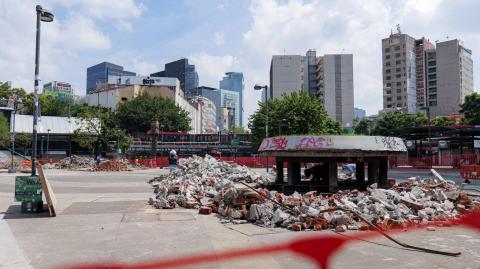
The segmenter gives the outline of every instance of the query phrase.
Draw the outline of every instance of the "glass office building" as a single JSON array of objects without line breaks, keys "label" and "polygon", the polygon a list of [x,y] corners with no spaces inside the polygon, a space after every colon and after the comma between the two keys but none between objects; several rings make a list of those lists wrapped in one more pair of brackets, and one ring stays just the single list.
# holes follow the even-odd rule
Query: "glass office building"
[{"label": "glass office building", "polygon": [[176,77],[180,82],[180,87],[186,96],[186,92],[198,87],[199,82],[198,73],[197,73],[194,65],[188,63],[188,59],[184,58],[176,61],[165,64],[165,69],[166,70],[150,74],[151,77]]},{"label": "glass office building", "polygon": [[237,92],[239,95],[239,110],[235,113],[238,114],[238,126],[237,123],[236,124],[237,128],[239,126],[243,126],[244,121],[243,117],[244,109],[244,78],[243,73],[239,72],[227,72],[223,78],[219,83],[219,88],[225,90]]},{"label": "glass office building", "polygon": [[136,73],[124,70],[122,66],[107,62],[103,62],[101,63],[87,68],[87,73],[86,92],[87,94],[96,90],[97,85],[99,85],[107,83],[109,75],[116,76],[135,76]]}]

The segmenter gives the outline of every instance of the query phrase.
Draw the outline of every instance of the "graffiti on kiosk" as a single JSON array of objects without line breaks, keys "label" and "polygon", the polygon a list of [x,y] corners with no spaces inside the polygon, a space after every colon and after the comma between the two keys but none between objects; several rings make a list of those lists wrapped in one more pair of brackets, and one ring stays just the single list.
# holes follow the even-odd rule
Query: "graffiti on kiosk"
[{"label": "graffiti on kiosk", "polygon": [[272,150],[285,150],[287,146],[288,140],[288,138],[286,137],[274,137],[272,138],[264,139],[262,143],[259,148],[259,151]]},{"label": "graffiti on kiosk", "polygon": [[303,137],[299,140],[295,146],[295,148],[306,149],[320,149],[325,148],[330,145],[332,145],[332,139],[327,137],[320,137],[310,136],[308,137]]},{"label": "graffiti on kiosk", "polygon": [[402,149],[403,144],[400,144],[398,139],[394,137],[383,137],[385,136],[380,137],[376,136],[375,139],[376,143],[379,144],[384,145],[382,146],[390,150]]}]

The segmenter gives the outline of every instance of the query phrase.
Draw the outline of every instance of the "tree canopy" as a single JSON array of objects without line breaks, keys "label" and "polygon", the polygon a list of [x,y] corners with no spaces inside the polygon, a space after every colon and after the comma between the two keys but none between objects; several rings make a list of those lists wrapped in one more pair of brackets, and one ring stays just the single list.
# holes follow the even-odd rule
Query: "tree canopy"
[{"label": "tree canopy", "polygon": [[[320,134],[340,134],[343,132],[340,123],[329,117],[324,108],[320,100],[307,94],[304,90],[299,92],[293,92],[289,95],[284,94],[281,98],[268,100],[269,136],[285,135]],[[251,131],[253,143],[258,146],[265,136],[266,108],[264,103],[259,103],[259,108],[254,114],[250,116],[248,126]]]},{"label": "tree canopy", "polygon": [[8,121],[4,113],[0,113],[0,147],[5,148],[3,147],[8,147],[8,146],[10,142],[10,130],[9,126]]},{"label": "tree canopy", "polygon": [[354,133],[356,134],[369,135],[370,133],[370,128],[372,123],[367,118],[363,118],[355,124],[354,129]]},{"label": "tree canopy", "polygon": [[455,122],[451,117],[445,116],[438,116],[440,117],[435,117],[435,118],[431,120],[431,124],[437,126],[450,126],[455,124]]},{"label": "tree canopy", "polygon": [[160,127],[163,131],[181,131],[185,132],[190,130],[190,118],[187,111],[186,111],[177,105],[172,100],[162,97],[152,97],[147,94],[143,94],[129,101],[122,102],[118,107],[116,111],[116,118],[118,121],[120,127],[127,130],[131,133],[140,132],[144,133],[150,130],[151,121],[155,119],[159,121]]},{"label": "tree canopy", "polygon": [[[102,151],[108,151],[113,150],[112,145],[122,149],[123,153],[129,147],[133,139],[125,130],[120,130],[113,113],[107,109],[87,106],[78,106],[75,112],[75,116],[84,121],[84,129],[78,129],[74,131],[74,138],[79,144],[81,146],[94,151],[96,145],[100,146]],[[98,135],[91,135],[96,134]]]},{"label": "tree canopy", "polygon": [[460,105],[461,109],[460,112],[464,114],[464,120],[463,118],[464,123],[474,125],[480,125],[480,93],[475,92],[466,96],[464,102]]},{"label": "tree canopy", "polygon": [[372,129],[372,134],[377,135],[385,135],[387,136],[392,134],[392,130],[401,128],[410,127],[416,127],[420,126],[425,125],[428,121],[427,117],[422,113],[412,114],[404,114],[400,112],[394,111],[396,112],[390,112],[383,115],[378,119],[373,130]]}]

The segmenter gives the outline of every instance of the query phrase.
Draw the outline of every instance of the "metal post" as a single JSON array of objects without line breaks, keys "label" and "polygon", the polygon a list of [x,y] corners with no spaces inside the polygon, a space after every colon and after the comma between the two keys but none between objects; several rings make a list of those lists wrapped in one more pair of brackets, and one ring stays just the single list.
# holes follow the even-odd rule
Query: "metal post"
[{"label": "metal post", "polygon": [[13,129],[11,135],[12,150],[11,155],[11,167],[9,171],[7,172],[11,173],[15,173],[16,171],[16,169],[14,163],[15,145],[15,134],[16,136],[15,129],[15,124],[16,106],[16,100],[14,100],[14,106],[12,123],[12,127]]},{"label": "metal post", "polygon": [[[269,137],[268,132],[268,117],[269,113],[268,104],[268,87],[269,86],[265,85],[265,94],[266,112],[266,122],[265,126],[266,138],[268,138]],[[268,157],[267,155],[266,164],[266,169],[267,173],[269,172],[268,161]]]},{"label": "metal post", "polygon": [[32,147],[33,145],[31,158],[32,166],[31,175],[34,176],[36,175],[36,168],[37,134],[38,110],[38,96],[39,74],[39,60],[40,54],[39,56],[40,46],[40,29],[41,25],[40,24],[41,10],[42,10],[41,6],[37,6],[36,9],[37,13],[36,28],[36,39],[35,62],[35,74],[34,93],[34,97],[33,120],[33,125],[32,140],[33,138]]},{"label": "metal post", "polygon": [[426,107],[427,112],[428,124],[428,140],[429,144],[430,158],[430,168],[432,168],[433,164],[433,155],[431,141],[431,124],[430,111],[430,107]]},{"label": "metal post", "polygon": [[47,132],[47,151],[46,149],[47,162],[49,162],[49,132],[52,130],[48,129]]}]

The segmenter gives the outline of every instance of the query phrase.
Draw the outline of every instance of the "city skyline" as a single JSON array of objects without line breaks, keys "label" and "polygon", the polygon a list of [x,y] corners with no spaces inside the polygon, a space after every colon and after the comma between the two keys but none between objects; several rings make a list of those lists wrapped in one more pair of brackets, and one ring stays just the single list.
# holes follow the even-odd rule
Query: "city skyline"
[{"label": "city skyline", "polygon": [[[253,84],[268,84],[269,63],[272,55],[285,54],[301,54],[311,48],[316,48],[320,54],[352,53],[354,57],[355,106],[365,108],[368,115],[377,113],[382,107],[382,74],[381,39],[389,35],[392,28],[398,23],[404,33],[417,37],[426,36],[432,43],[459,38],[473,53],[473,62],[480,62],[477,53],[480,49],[480,34],[474,27],[475,10],[479,9],[480,3],[473,1],[446,2],[438,1],[407,1],[403,3],[377,1],[359,2],[326,3],[319,1],[289,1],[278,3],[274,1],[210,1],[197,4],[190,2],[116,1],[107,5],[101,1],[97,2],[20,1],[0,0],[0,24],[3,29],[0,67],[3,71],[0,75],[0,81],[12,81],[14,87],[22,87],[29,91],[33,91],[34,17],[34,6],[38,3],[55,12],[55,21],[42,27],[41,79],[43,83],[56,80],[70,82],[78,95],[85,92],[85,68],[106,60],[121,65],[126,69],[145,75],[162,70],[163,64],[185,57],[196,65],[201,85],[216,87],[226,71],[243,72],[245,79],[245,100],[255,100],[255,102],[246,102],[244,110],[244,126],[248,118],[257,107],[256,101],[260,100],[260,92],[252,91]],[[474,90],[478,91],[479,75],[474,65]],[[290,27],[283,27],[287,21]],[[274,32],[268,29],[281,29]]]}]

